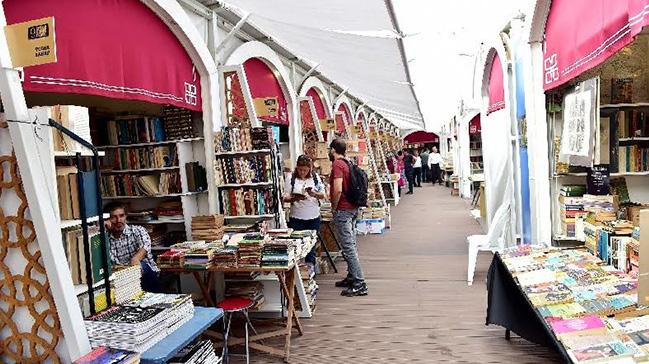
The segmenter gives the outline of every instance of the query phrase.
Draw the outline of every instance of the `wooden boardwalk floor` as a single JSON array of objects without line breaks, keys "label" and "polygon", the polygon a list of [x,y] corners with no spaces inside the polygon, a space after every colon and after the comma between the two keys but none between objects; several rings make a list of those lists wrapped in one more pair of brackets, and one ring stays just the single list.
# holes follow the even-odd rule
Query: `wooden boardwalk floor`
[{"label": "wooden boardwalk floor", "polygon": [[[494,326],[485,327],[486,297],[485,280],[491,254],[481,254],[478,260],[474,286],[466,285],[467,247],[465,239],[467,235],[480,233],[480,226],[470,217],[466,201],[451,196],[447,188],[427,185],[416,189],[414,195],[405,196],[400,205],[392,210],[393,228],[381,236],[366,236],[359,239],[361,258],[370,292],[366,297],[347,298],[340,296],[340,289],[334,288],[334,281],[343,277],[346,267],[343,261],[338,262],[339,274],[320,275],[317,280],[320,287],[314,318],[302,320],[306,335],[293,337],[290,363],[553,363],[558,361],[551,351],[514,336],[511,341],[504,340],[504,329]],[[251,363],[277,363],[281,362],[254,352]]]}]

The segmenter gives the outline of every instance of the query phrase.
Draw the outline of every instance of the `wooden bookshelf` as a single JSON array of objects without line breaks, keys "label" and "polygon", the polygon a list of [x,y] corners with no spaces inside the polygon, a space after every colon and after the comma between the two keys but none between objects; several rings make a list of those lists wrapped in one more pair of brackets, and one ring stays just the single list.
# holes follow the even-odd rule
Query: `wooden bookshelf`
[{"label": "wooden bookshelf", "polygon": [[198,141],[202,141],[205,139],[202,137],[196,137],[194,138],[190,138],[174,140],[169,140],[157,142],[137,143],[131,144],[109,145],[102,146],[98,146],[97,149],[102,150],[112,149],[127,148],[134,148],[143,147],[156,146],[169,145],[179,143],[188,143]]},{"label": "wooden bookshelf", "polygon": [[181,166],[171,166],[169,167],[152,168],[130,169],[122,169],[102,170],[101,173],[105,175],[108,174],[130,174],[141,173],[162,172],[179,170]]},{"label": "wooden bookshelf", "polygon": [[158,198],[172,198],[190,196],[198,195],[209,192],[207,191],[199,191],[195,192],[191,192],[172,194],[165,194],[146,196],[104,196],[102,200],[109,200],[130,199],[135,199]]},{"label": "wooden bookshelf", "polygon": [[610,109],[631,108],[636,108],[649,107],[649,102],[641,102],[639,103],[628,103],[610,104],[606,104],[600,105],[600,109]]}]

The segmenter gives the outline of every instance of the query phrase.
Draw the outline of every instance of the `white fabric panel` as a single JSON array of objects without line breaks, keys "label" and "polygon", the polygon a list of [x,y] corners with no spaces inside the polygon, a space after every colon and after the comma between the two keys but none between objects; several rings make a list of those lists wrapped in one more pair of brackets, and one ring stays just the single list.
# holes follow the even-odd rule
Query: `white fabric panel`
[{"label": "white fabric panel", "polygon": [[[509,137],[510,128],[507,108],[488,115],[482,114],[482,140],[487,210],[487,220],[489,228],[490,244],[495,248],[502,248],[494,237],[504,237],[510,227],[512,186],[512,172],[510,168],[511,151]],[[506,223],[501,222],[506,214]],[[509,240],[505,237],[504,241]]]},{"label": "white fabric panel", "polygon": [[208,31],[209,23],[206,18],[202,16],[197,14],[184,6],[182,2],[180,4],[187,15],[198,31],[204,41],[207,43],[208,39]]},{"label": "white fabric panel", "polygon": [[[240,15],[247,12],[251,13],[249,22],[272,37],[275,41],[285,47],[297,56],[314,64],[319,64],[318,71],[335,82],[343,89],[348,89],[348,93],[366,102],[369,107],[375,109],[400,128],[424,129],[424,124],[412,87],[409,82],[394,28],[384,1],[376,0],[345,1],[341,0],[328,1],[324,7],[322,1],[310,0],[298,1],[280,0],[274,1],[270,7],[267,2],[251,0],[228,0],[227,3]],[[375,32],[375,36],[359,35]]]}]

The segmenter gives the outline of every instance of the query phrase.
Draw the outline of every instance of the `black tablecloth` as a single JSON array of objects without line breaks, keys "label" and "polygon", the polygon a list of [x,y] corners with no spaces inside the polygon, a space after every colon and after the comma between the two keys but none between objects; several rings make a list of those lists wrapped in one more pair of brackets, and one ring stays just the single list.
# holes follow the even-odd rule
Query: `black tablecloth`
[{"label": "black tablecloth", "polygon": [[488,301],[486,324],[495,324],[503,327],[515,333],[524,339],[555,350],[565,362],[571,362],[565,348],[561,345],[540,314],[536,310],[520,287],[516,282],[499,255],[496,252],[489,269],[487,281]]}]

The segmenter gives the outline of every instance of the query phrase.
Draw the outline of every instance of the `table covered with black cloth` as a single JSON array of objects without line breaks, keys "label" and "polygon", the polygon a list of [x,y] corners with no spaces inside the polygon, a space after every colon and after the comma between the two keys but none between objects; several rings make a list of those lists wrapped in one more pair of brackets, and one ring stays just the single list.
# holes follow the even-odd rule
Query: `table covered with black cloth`
[{"label": "table covered with black cloth", "polygon": [[510,272],[498,253],[495,253],[488,273],[487,284],[488,295],[486,325],[493,324],[501,326],[527,340],[554,350],[558,353],[565,362],[570,363],[571,361],[565,349],[558,340],[545,321],[529,300]]}]

